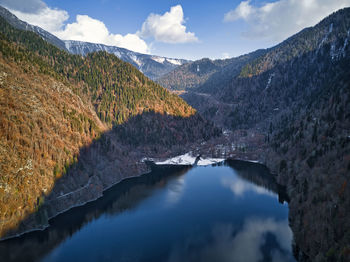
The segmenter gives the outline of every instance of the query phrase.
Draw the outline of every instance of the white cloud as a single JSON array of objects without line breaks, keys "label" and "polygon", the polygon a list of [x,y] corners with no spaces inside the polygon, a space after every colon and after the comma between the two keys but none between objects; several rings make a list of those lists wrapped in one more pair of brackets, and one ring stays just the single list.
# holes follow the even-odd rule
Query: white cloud
[{"label": "white cloud", "polygon": [[223,53],[222,54],[222,59],[227,59],[231,57],[229,53],[225,52]]},{"label": "white cloud", "polygon": [[339,9],[350,6],[350,0],[281,0],[270,3],[266,3],[258,7],[251,4],[251,0],[243,1],[234,9],[225,14],[224,21],[229,22],[236,21],[241,19],[248,23],[249,27],[248,31],[244,32],[243,35],[248,38],[254,38],[259,39],[263,38],[275,41],[280,41],[296,33],[306,27],[315,25],[326,16]]},{"label": "white cloud", "polygon": [[183,10],[181,5],[177,5],[172,7],[171,7],[170,11],[163,14],[164,15],[154,14],[150,14],[144,23],[143,23],[141,31],[137,33],[144,38],[153,37],[157,41],[168,43],[180,43],[197,42],[198,39],[193,32],[186,32],[186,29]]},{"label": "white cloud", "polygon": [[124,35],[110,33],[109,31],[103,22],[92,18],[86,15],[76,15],[76,22],[67,25],[61,30],[54,32],[53,33],[60,38],[66,40],[76,40],[89,42],[98,43],[109,45],[113,45],[142,53],[149,53],[149,48],[144,40],[141,39],[138,35],[134,34],[128,34]]},{"label": "white cloud", "polygon": [[226,21],[234,21],[241,18],[245,19],[249,17],[253,12],[253,8],[250,4],[250,0],[246,1],[242,1],[236,8],[237,9],[232,10],[225,14],[224,19]]}]

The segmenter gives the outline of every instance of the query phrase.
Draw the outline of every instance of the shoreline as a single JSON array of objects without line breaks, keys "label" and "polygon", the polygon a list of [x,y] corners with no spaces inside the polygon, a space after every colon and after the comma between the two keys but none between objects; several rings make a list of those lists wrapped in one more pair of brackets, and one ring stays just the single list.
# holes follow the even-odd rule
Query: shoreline
[{"label": "shoreline", "polygon": [[[149,174],[151,171],[143,173],[142,173],[138,175],[130,176],[123,178],[120,180],[108,186],[104,189],[103,190],[101,195],[96,197],[92,199],[79,204],[74,205],[63,210],[59,212],[52,216],[48,217],[48,222],[53,219],[62,214],[67,212],[72,209],[83,206],[91,202],[93,202],[103,197],[105,191],[106,191],[112,187],[128,179],[130,179],[138,177]],[[50,224],[45,224],[47,225],[42,225],[42,227],[33,228],[20,233],[14,234],[6,237],[0,238],[0,242],[5,241],[11,239],[17,238],[29,233],[43,231],[50,227]]]},{"label": "shoreline", "polygon": [[[143,172],[137,175],[134,175],[125,177],[118,181],[107,186],[107,187],[103,189],[102,193],[98,196],[89,200],[83,202],[79,204],[76,204],[65,209],[59,212],[52,216],[49,216],[47,220],[48,224],[43,225],[26,230],[25,231],[0,238],[0,242],[21,237],[27,234],[29,234],[33,232],[38,232],[43,231],[50,227],[50,221],[58,216],[71,210],[72,209],[83,206],[89,203],[97,200],[104,196],[104,194],[107,190],[128,179],[130,179],[146,175],[152,172],[152,169],[147,165],[148,170],[147,172]],[[212,158],[207,158],[209,159],[215,159],[220,160],[220,161],[213,163],[207,164],[207,166],[210,165],[220,163],[225,161],[229,158],[222,159]],[[172,163],[166,165],[173,166],[179,166],[182,164],[178,163]],[[85,186],[84,184],[84,186],[74,191],[64,194],[67,195],[76,192],[81,189]],[[177,156],[166,159],[165,161],[167,161],[179,157]],[[157,162],[153,162],[158,166],[162,167],[162,164],[157,164]],[[194,163],[189,165],[193,167],[197,165]],[[143,157],[141,161],[143,162],[143,161],[147,159],[147,158]],[[203,158],[205,162],[206,158]],[[57,199],[61,196],[59,196],[55,199]],[[33,213],[29,215],[32,215],[36,213]],[[201,166],[206,166],[204,165],[198,165]],[[246,160],[242,160],[240,161],[244,161]],[[185,155],[188,154],[187,152]]]}]

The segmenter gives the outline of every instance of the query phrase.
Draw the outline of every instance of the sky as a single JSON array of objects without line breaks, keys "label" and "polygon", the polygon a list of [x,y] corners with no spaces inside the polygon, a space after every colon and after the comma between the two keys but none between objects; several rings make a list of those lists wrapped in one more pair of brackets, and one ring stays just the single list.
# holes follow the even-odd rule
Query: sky
[{"label": "sky", "polygon": [[275,45],[306,27],[312,26],[333,12],[341,8],[350,7],[350,0],[205,0],[78,0],[0,0],[0,5],[6,7],[19,18],[31,24],[37,25],[62,39],[69,40],[77,40],[119,46],[138,52],[175,58],[182,58],[194,60],[206,57],[213,59],[219,59],[238,56],[262,48],[267,48]]}]

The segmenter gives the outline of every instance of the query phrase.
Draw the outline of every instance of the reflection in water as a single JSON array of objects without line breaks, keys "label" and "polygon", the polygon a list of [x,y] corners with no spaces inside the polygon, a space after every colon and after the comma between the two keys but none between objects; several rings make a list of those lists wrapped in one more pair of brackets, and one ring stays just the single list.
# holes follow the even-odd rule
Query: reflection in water
[{"label": "reflection in water", "polygon": [[[267,193],[265,194],[273,193],[277,195],[280,203],[289,202],[289,198],[287,194],[284,186],[280,185],[276,182],[275,177],[270,174],[268,168],[265,166],[258,164],[236,160],[227,160],[226,164],[235,170],[238,177],[242,178],[252,183],[248,185],[251,185],[250,190],[258,191],[262,194]],[[254,187],[254,189],[251,188]]]},{"label": "reflection in water", "polygon": [[62,242],[73,235],[86,225],[103,215],[108,216],[112,216],[134,207],[148,197],[156,190],[164,187],[172,178],[179,179],[191,168],[186,167],[182,169],[178,168],[160,173],[154,172],[137,177],[124,180],[111,188],[104,193],[103,197],[97,200],[80,207],[75,208],[58,216],[50,221],[50,227],[43,231],[32,232],[19,237],[0,242],[0,262],[5,261],[38,261]]},{"label": "reflection in water", "polygon": [[249,184],[235,177],[236,178],[222,178],[221,182],[224,187],[226,187],[230,188],[233,193],[234,193],[236,197],[241,197],[248,193],[250,191],[251,191],[257,194],[267,195],[271,196],[275,196],[275,194],[267,189],[262,187],[257,186],[253,184]]},{"label": "reflection in water", "polygon": [[282,189],[263,166],[244,162],[228,161],[228,166],[197,167],[192,169],[187,168],[181,171],[164,171],[126,180],[107,191],[101,199],[65,213],[50,221],[51,226],[43,232],[33,232],[18,238],[0,242],[0,260],[7,261],[130,261],[263,261],[294,261],[291,250],[292,235],[287,220],[288,212],[287,205],[280,205],[276,200],[277,194],[282,203],[285,199]]},{"label": "reflection in water", "polygon": [[[290,244],[292,240],[292,233],[288,225],[287,220],[277,221],[272,218],[263,219],[253,218],[246,219],[242,228],[238,229],[232,224],[220,224],[213,227],[211,237],[211,241],[198,250],[192,248],[192,247],[201,245],[201,239],[197,237],[188,238],[186,243],[181,246],[177,246],[172,250],[168,262],[183,261],[188,261],[188,257],[192,261],[223,261],[221,262],[238,261],[250,262],[265,261],[279,262],[286,261],[294,261]],[[271,249],[269,253],[263,255],[262,248],[267,245],[271,245]],[[274,242],[280,243],[280,246]]]},{"label": "reflection in water", "polygon": [[173,180],[169,186],[169,188],[167,196],[167,202],[170,204],[168,205],[176,204],[180,199],[184,190],[185,184],[185,180],[183,176],[181,176],[174,180]]}]

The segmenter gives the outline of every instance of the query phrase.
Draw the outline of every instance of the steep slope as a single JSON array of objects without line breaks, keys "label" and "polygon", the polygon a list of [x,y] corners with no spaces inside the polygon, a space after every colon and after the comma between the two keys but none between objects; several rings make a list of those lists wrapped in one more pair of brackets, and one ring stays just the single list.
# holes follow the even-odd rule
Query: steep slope
[{"label": "steep slope", "polygon": [[[145,156],[151,157],[169,153],[174,146],[181,151],[189,144],[205,140],[218,134],[219,130],[196,114],[195,110],[178,97],[150,80],[130,64],[122,61],[115,56],[104,52],[90,54],[84,58],[78,55],[71,55],[49,44],[33,32],[18,30],[8,24],[4,19],[0,18],[0,73],[1,77],[0,102],[1,111],[0,140],[0,217],[1,223],[0,238],[13,227],[20,232],[47,225],[47,219],[76,205],[82,204],[101,196],[103,190],[126,177],[138,175],[147,170],[140,159]],[[152,123],[141,133],[134,132],[138,125],[144,122]],[[184,126],[188,127],[184,136],[179,138],[179,130],[183,130]],[[134,135],[130,141],[123,139],[123,135]],[[141,118],[136,123],[131,120],[137,116]],[[135,145],[133,140],[142,142]],[[196,123],[195,127],[191,128],[191,123]],[[144,143],[143,137],[148,138]]]},{"label": "steep slope", "polygon": [[315,91],[307,104],[300,107],[292,106],[287,112],[286,110],[270,122],[271,128],[267,137],[270,153],[266,155],[266,162],[277,171],[279,180],[288,186],[288,190],[291,197],[290,208],[290,221],[296,243],[296,251],[300,257],[306,260],[327,259],[327,261],[348,261],[350,257],[350,227],[348,221],[350,214],[350,188],[349,184],[350,162],[350,139],[349,135],[350,125],[350,79],[348,71],[350,59],[347,58],[328,68],[334,77],[324,82],[322,88]]},{"label": "steep slope", "polygon": [[349,49],[348,42],[350,38],[350,8],[341,10],[327,18],[314,27],[305,29],[272,49],[270,51],[244,66],[239,76],[232,79],[231,83],[215,94],[218,99],[227,103],[237,103],[236,107],[231,110],[231,117],[227,122],[227,127],[249,127],[261,121],[266,122],[267,117],[274,118],[278,114],[293,107],[304,107],[312,100],[316,94],[335,79],[338,65],[345,59],[349,58]]},{"label": "steep slope", "polygon": [[[1,51],[0,62],[1,79],[0,84],[0,169],[0,216],[1,222],[0,237],[10,228],[14,227],[31,212],[36,209],[42,204],[45,194],[50,193],[53,188],[55,180],[64,174],[70,165],[77,161],[80,147],[91,143],[93,139],[99,136],[105,127],[98,118],[91,104],[84,101],[72,91],[72,87],[53,78],[39,73],[37,66],[31,66],[31,71],[29,75],[26,68],[3,56]],[[5,44],[3,38],[0,43],[2,52]]]}]

